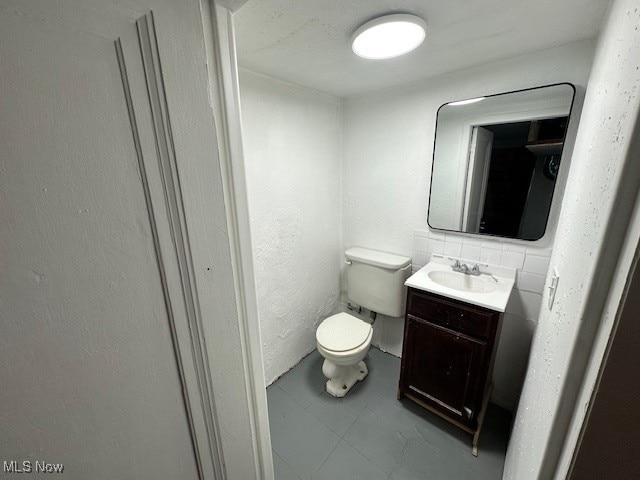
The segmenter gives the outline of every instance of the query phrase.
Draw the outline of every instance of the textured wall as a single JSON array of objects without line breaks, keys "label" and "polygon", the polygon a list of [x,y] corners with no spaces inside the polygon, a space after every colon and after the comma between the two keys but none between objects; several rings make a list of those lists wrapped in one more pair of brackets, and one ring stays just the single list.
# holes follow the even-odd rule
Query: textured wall
[{"label": "textured wall", "polygon": [[[586,85],[592,61],[594,42],[586,41],[571,44],[390,90],[349,98],[345,101],[344,124],[343,193],[343,248],[358,245],[411,256],[415,252],[423,254],[414,256],[415,265],[425,264],[428,249],[414,246],[414,229],[427,230],[426,220],[436,115],[439,105],[455,100],[560,82],[570,82],[583,89]],[[496,390],[498,401],[508,406],[514,406],[526,366],[527,352],[534,329],[541,296],[521,288],[511,302],[518,305],[519,312],[503,331],[501,349],[503,359],[519,356],[513,367],[509,360],[496,364],[496,378],[503,380]],[[549,256],[549,248],[553,241],[553,226],[557,219],[559,202],[555,199],[548,233],[539,242],[498,242],[488,248],[495,247],[490,263],[501,263],[503,252],[513,251],[507,257],[517,258],[527,247],[543,258]],[[374,340],[382,349],[397,355],[401,353],[403,320],[381,316],[376,322]],[[541,289],[546,271],[546,263],[544,271],[535,271],[538,277],[520,278],[518,282],[534,282],[530,289]],[[465,238],[472,248],[473,238],[448,234],[449,244],[462,243]],[[477,245],[460,256],[480,255],[482,244],[476,237]],[[567,172],[566,163],[560,174],[557,188],[561,193]],[[437,240],[437,232],[432,245],[437,249],[444,248],[444,239]],[[578,122],[574,122],[568,138],[574,138]]]},{"label": "textured wall", "polygon": [[304,356],[315,348],[315,330],[320,321],[336,311],[339,301],[340,284],[341,180],[341,103],[339,99],[242,70],[240,80],[246,170],[251,222],[253,251],[266,380],[268,384],[292,367]]},{"label": "textured wall", "polygon": [[601,35],[591,74],[562,209],[562,214],[551,261],[561,274],[553,310],[542,309],[531,352],[530,365],[519,406],[519,415],[513,431],[504,477],[510,479],[535,478],[553,478],[558,441],[562,442],[562,428],[575,407],[570,394],[583,380],[581,375],[574,375],[573,368],[581,356],[584,362],[591,354],[588,331],[596,329],[604,321],[611,328],[611,318],[601,318],[602,310],[612,279],[618,252],[622,250],[622,238],[637,192],[638,167],[637,144],[634,130],[640,111],[640,8],[635,0],[613,1],[611,12]]}]

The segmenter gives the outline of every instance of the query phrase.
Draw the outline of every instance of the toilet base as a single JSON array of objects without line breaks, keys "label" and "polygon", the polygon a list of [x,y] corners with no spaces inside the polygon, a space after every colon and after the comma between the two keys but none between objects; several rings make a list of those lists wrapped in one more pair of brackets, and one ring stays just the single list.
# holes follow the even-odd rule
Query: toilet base
[{"label": "toilet base", "polygon": [[325,358],[323,365],[323,374],[329,379],[326,383],[326,391],[331,395],[338,398],[344,397],[357,381],[363,380],[368,375],[368,370],[364,361],[359,361],[356,365],[348,366],[343,366],[337,365]]}]

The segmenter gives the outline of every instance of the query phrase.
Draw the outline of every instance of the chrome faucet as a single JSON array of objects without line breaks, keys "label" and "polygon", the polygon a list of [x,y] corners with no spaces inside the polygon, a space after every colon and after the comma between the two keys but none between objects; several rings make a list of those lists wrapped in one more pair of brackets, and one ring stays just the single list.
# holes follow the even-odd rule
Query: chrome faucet
[{"label": "chrome faucet", "polygon": [[478,264],[473,265],[470,269],[469,265],[462,263],[457,259],[452,267],[453,271],[462,273],[466,275],[479,276],[481,272],[480,273],[480,268]]}]

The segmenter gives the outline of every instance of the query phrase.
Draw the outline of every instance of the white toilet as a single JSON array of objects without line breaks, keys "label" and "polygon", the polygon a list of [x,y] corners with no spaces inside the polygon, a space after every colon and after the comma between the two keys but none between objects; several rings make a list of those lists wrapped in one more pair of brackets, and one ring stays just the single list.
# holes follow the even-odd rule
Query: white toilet
[{"label": "white toilet", "polygon": [[[349,302],[377,313],[393,317],[400,317],[404,315],[406,294],[404,283],[411,273],[410,258],[403,256],[354,246],[345,252],[346,262],[347,289]],[[347,313],[339,313],[325,319],[319,326],[316,333],[317,349],[325,359],[322,370],[327,379],[325,391],[336,397],[343,397],[357,381],[363,380],[369,372],[363,360],[367,353],[371,343],[373,330],[370,324]]]}]

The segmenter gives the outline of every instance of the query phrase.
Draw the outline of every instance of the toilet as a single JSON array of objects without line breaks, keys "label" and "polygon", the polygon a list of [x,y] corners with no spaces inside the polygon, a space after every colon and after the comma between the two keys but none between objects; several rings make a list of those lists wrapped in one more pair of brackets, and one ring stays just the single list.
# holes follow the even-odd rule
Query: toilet
[{"label": "toilet", "polygon": [[[391,317],[404,317],[406,293],[404,283],[411,273],[411,259],[400,255],[358,247],[353,247],[345,251],[347,290],[349,303]],[[356,382],[364,379],[369,374],[364,359],[369,349],[373,333],[372,325],[348,313],[343,312],[328,317],[319,326],[316,332],[317,348],[324,359],[322,370],[327,379],[325,391],[335,397],[344,397]]]}]

